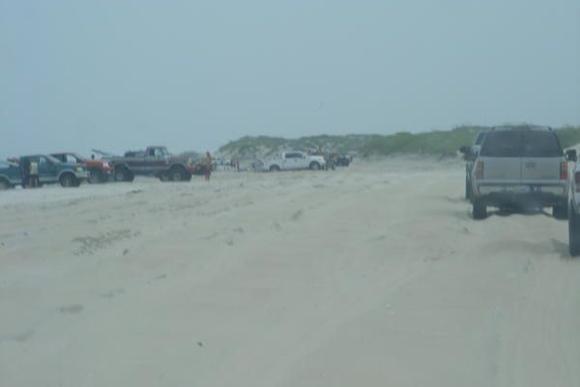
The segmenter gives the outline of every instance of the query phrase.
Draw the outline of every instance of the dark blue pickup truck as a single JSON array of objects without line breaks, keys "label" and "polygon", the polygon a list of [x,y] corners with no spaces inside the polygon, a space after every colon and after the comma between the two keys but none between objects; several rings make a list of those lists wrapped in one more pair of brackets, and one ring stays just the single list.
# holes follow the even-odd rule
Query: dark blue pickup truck
[{"label": "dark blue pickup truck", "polygon": [[0,161],[0,190],[12,188],[18,185],[22,185],[26,175],[25,172],[26,166],[30,166],[33,161],[38,165],[38,178],[40,185],[60,183],[64,187],[77,187],[88,178],[88,172],[84,167],[72,164],[63,163],[53,157],[46,155],[32,155],[18,158],[18,163],[10,161],[11,162]]},{"label": "dark blue pickup truck", "polygon": [[42,185],[59,183],[64,187],[78,187],[80,184],[88,179],[88,172],[84,167],[74,164],[64,163],[53,157],[48,155],[30,155],[30,156],[21,156],[19,163],[22,168],[32,162],[36,162],[38,166],[38,173],[39,183]]}]

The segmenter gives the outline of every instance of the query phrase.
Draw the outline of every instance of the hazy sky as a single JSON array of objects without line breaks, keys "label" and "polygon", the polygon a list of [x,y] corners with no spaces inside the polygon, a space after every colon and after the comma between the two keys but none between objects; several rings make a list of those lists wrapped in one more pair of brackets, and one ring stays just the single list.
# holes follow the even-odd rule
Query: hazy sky
[{"label": "hazy sky", "polygon": [[0,156],[73,149],[87,153],[91,147],[117,151],[140,148],[149,144],[166,144],[174,151],[213,149],[239,136],[264,134],[292,137],[311,134],[384,133],[446,129],[462,123],[489,124],[525,121],[549,125],[580,124],[580,0],[418,0],[364,1],[316,0],[156,1],[0,0]]}]

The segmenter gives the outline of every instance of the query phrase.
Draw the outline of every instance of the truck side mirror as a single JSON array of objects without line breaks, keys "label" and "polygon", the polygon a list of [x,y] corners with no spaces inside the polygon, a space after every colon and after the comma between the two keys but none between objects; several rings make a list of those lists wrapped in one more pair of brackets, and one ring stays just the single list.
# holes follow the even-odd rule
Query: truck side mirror
[{"label": "truck side mirror", "polygon": [[566,151],[566,158],[568,161],[577,162],[578,157],[577,156],[577,152],[575,149],[571,149],[571,150]]},{"label": "truck side mirror", "polygon": [[459,150],[463,155],[465,160],[471,160],[475,159],[475,156],[472,151],[472,148],[468,146],[462,146]]}]

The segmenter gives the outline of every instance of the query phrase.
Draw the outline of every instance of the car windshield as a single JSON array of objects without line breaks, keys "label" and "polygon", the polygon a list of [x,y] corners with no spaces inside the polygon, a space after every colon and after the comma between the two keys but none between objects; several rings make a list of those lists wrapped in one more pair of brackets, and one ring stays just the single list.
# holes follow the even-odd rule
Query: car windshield
[{"label": "car windshield", "polygon": [[505,131],[500,131],[489,133],[486,137],[480,154],[484,157],[521,157],[522,133],[521,131],[512,131],[509,130]]},{"label": "car windshield", "polygon": [[552,131],[523,130],[504,130],[490,133],[485,138],[481,152],[481,156],[488,157],[561,157],[563,153],[557,136]]},{"label": "car windshield", "polygon": [[45,156],[47,160],[53,163],[57,164],[61,164],[62,162],[56,158],[52,156],[48,155],[46,156]]},{"label": "car windshield", "polygon": [[70,160],[75,159],[76,164],[77,163],[81,163],[85,162],[86,159],[80,155],[75,153],[73,153],[68,156],[69,161]]},{"label": "car windshield", "polygon": [[153,149],[153,155],[157,157],[164,157],[169,155],[169,153],[166,148],[157,148]]}]

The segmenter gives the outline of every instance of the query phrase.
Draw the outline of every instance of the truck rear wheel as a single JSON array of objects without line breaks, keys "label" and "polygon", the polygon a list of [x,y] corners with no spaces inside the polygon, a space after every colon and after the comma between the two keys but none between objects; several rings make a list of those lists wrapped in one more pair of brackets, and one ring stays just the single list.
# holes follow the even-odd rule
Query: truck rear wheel
[{"label": "truck rear wheel", "polygon": [[568,222],[569,228],[569,252],[572,257],[576,257],[580,255],[580,215],[576,214],[576,212],[572,209],[572,205],[570,205],[571,211],[570,209]]},{"label": "truck rear wheel", "polygon": [[317,162],[311,162],[309,168],[312,170],[320,170],[321,167],[319,163]]},{"label": "truck rear wheel", "polygon": [[465,199],[467,200],[471,200],[472,198],[472,189],[468,178],[466,176],[465,187]]},{"label": "truck rear wheel", "polygon": [[175,182],[186,181],[192,177],[188,174],[188,172],[183,167],[179,166],[173,166],[169,172],[170,180]]},{"label": "truck rear wheel", "polygon": [[122,182],[132,182],[134,179],[134,174],[126,167],[122,166],[115,168],[114,178],[115,176],[115,181]]},{"label": "truck rear wheel", "polygon": [[280,171],[280,167],[277,165],[272,165],[269,169],[270,172],[276,172]]},{"label": "truck rear wheel", "polygon": [[60,177],[59,181],[62,187],[68,188],[73,187],[77,187],[81,184],[80,183],[76,177],[71,173],[65,173]]},{"label": "truck rear wheel", "polygon": [[3,190],[7,190],[12,187],[11,186],[6,180],[2,179],[0,179],[0,191]]},{"label": "truck rear wheel", "polygon": [[553,212],[553,216],[555,219],[564,220],[568,218],[568,209],[565,203],[564,204],[558,205],[554,206],[552,212]]},{"label": "truck rear wheel", "polygon": [[487,212],[487,208],[486,204],[481,201],[476,199],[473,202],[472,212],[473,218],[477,220],[481,220],[487,218],[488,214]]}]

